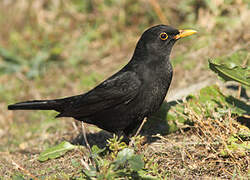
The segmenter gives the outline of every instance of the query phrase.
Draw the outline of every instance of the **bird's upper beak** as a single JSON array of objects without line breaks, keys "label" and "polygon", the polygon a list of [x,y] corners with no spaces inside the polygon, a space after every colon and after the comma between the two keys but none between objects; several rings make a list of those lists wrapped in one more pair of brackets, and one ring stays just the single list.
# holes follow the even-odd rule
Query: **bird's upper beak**
[{"label": "bird's upper beak", "polygon": [[179,30],[179,34],[178,34],[173,38],[177,40],[177,39],[192,35],[193,34],[197,33],[197,31],[193,30]]}]

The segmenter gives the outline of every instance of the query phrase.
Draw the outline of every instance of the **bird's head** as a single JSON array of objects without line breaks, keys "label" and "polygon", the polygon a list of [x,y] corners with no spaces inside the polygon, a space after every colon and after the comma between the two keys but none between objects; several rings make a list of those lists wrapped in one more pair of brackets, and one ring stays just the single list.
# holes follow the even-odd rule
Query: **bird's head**
[{"label": "bird's head", "polygon": [[141,37],[137,45],[136,52],[138,49],[138,53],[143,53],[147,52],[147,56],[159,56],[164,57],[169,56],[172,48],[175,42],[181,38],[192,35],[193,34],[197,32],[194,30],[179,30],[167,25],[158,25],[150,28],[145,31]]}]

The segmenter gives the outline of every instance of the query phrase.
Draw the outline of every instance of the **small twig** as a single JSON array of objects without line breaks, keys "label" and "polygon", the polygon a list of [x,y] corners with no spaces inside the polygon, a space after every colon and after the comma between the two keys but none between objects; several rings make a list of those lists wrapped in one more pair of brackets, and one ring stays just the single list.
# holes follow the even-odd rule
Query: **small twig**
[{"label": "small twig", "polygon": [[161,22],[165,24],[169,24],[167,19],[163,12],[162,11],[162,10],[157,0],[149,0],[149,2],[153,8],[158,17]]},{"label": "small twig", "polygon": [[14,161],[12,159],[12,164],[18,169],[19,169],[28,176],[30,176],[32,179],[37,180],[39,179],[37,178],[33,175],[27,170],[22,167]]},{"label": "small twig", "polygon": [[191,155],[188,151],[184,149],[185,154],[187,155],[189,159],[193,161],[193,157]]},{"label": "small twig", "polygon": [[75,131],[79,134],[80,133],[74,120],[72,123],[72,125]]},{"label": "small twig", "polygon": [[89,144],[86,136],[86,132],[83,120],[81,124],[82,126],[82,133],[87,147],[90,153],[91,155],[92,153],[92,152]]},{"label": "small twig", "polygon": [[82,159],[80,159],[82,165],[88,170],[90,170],[90,168],[88,164],[89,163],[87,163]]},{"label": "small twig", "polygon": [[221,169],[223,170],[230,175],[233,176],[233,173],[232,173],[225,169]]},{"label": "small twig", "polygon": [[[239,84],[237,96],[237,98],[240,98],[242,89],[242,85],[240,84]],[[243,69],[248,63],[248,60],[249,54],[244,61],[242,65]]]}]

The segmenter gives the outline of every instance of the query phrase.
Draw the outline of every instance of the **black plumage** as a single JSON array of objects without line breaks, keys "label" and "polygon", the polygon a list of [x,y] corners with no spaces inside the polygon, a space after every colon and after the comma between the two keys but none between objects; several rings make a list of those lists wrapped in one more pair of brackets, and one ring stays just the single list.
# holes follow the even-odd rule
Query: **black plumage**
[{"label": "black plumage", "polygon": [[178,39],[195,33],[193,30],[178,30],[169,26],[163,25],[157,25],[145,31],[138,42],[131,60],[118,72],[85,94],[60,99],[48,100],[37,100],[18,103],[8,106],[8,110],[54,110],[59,112],[58,117],[72,117],[80,121],[82,121],[96,125],[101,128],[110,132],[117,133],[121,132],[127,135],[141,123],[144,118],[151,115],[159,109],[165,97],[171,83],[173,71],[169,58],[173,45]]}]

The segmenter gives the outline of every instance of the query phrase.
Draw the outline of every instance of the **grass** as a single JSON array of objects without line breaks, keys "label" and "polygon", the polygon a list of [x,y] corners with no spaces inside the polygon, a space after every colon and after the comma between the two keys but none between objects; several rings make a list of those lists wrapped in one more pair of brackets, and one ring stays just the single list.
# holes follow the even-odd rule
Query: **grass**
[{"label": "grass", "polygon": [[[81,129],[77,122],[70,119],[54,119],[56,113],[47,111],[29,112],[20,111],[14,112],[6,110],[7,105],[14,102],[31,99],[48,99],[69,96],[87,91],[109,76],[123,66],[129,59],[140,35],[145,28],[166,21],[179,28],[193,28],[199,31],[199,35],[181,40],[175,45],[172,55],[172,61],[175,69],[174,76],[169,95],[179,91],[183,91],[191,85],[210,80],[221,84],[213,73],[208,70],[207,59],[228,56],[240,49],[249,54],[249,36],[247,32],[249,25],[249,4],[244,1],[224,1],[218,2],[214,0],[203,2],[191,0],[179,0],[175,2],[155,1],[120,1],[106,0],[84,1],[76,0],[67,2],[55,1],[19,2],[0,2],[0,48],[4,50],[0,52],[0,173],[3,179],[33,178],[44,179],[85,179],[83,171],[87,168],[82,164],[81,159],[88,162],[89,153],[84,146],[68,152],[64,156],[41,163],[38,159],[39,154],[46,149],[65,140],[75,144],[82,144]],[[249,130],[247,126],[239,124],[237,117],[227,110],[221,117],[213,108],[209,117],[201,113],[195,112],[188,102],[184,102],[177,106],[173,106],[168,112],[168,106],[165,102],[161,109],[146,125],[142,132],[143,138],[134,148],[136,154],[143,154],[144,167],[147,173],[160,179],[200,179],[247,179],[249,175],[249,149],[244,148],[249,146],[249,141],[244,138]],[[100,148],[106,147],[106,141],[110,135],[91,125],[88,128],[88,138],[91,145],[97,144]],[[166,116],[174,111],[178,113],[179,105],[182,111],[176,119],[190,119],[192,124],[179,123],[174,121],[166,121]],[[112,157],[112,150],[99,155],[102,160],[110,162],[104,167],[111,167],[109,163],[116,160],[116,156]],[[221,86],[222,91],[226,96],[237,93]],[[178,130],[169,134],[170,127],[172,122],[177,123]],[[242,63],[243,55],[231,57],[238,63]],[[208,110],[201,104],[201,112]],[[125,167],[126,172],[131,172],[130,167]],[[104,168],[103,172],[108,170]]]}]

